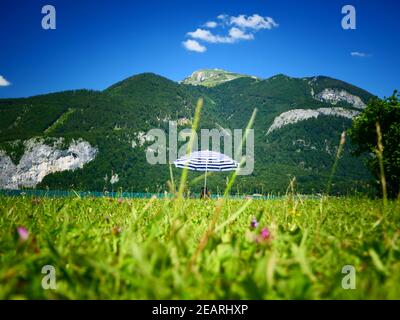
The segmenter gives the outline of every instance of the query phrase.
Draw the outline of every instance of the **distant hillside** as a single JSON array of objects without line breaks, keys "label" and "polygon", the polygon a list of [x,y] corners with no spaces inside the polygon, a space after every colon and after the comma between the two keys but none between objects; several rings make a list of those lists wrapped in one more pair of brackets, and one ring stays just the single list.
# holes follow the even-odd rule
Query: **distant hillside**
[{"label": "distant hillside", "polygon": [[[252,175],[238,177],[235,191],[251,193],[256,192],[284,192],[291,178],[296,177],[299,192],[321,192],[325,188],[334,159],[341,132],[351,126],[351,119],[361,111],[372,95],[364,90],[339,80],[327,77],[293,78],[283,75],[262,79],[214,69],[195,72],[180,84],[152,73],[140,74],[121,81],[102,91],[76,90],[19,99],[0,99],[0,188],[15,188],[28,187],[62,189],[101,190],[154,191],[164,191],[169,177],[169,165],[150,165],[146,160],[145,152],[152,141],[146,134],[152,128],[168,129],[168,122],[174,120],[178,122],[178,130],[190,128],[196,102],[199,97],[205,98],[201,119],[201,128],[234,129],[244,128],[254,108],[259,110],[254,124],[255,134],[255,168]],[[335,192],[344,192],[355,189],[364,190],[370,177],[361,160],[351,156],[348,143],[345,152],[339,163],[334,188]],[[224,188],[227,173],[210,176],[209,185],[214,192]],[[119,175],[114,184],[109,183],[112,175]],[[179,176],[180,170],[173,168],[175,177]],[[192,187],[197,190],[202,182]],[[189,173],[195,177],[199,173]]]}]

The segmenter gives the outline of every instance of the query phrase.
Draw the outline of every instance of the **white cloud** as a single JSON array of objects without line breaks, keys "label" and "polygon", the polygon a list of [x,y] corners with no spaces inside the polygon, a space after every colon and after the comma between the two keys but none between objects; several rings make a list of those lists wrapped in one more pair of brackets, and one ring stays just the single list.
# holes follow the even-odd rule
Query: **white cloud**
[{"label": "white cloud", "polygon": [[243,31],[235,27],[234,27],[229,30],[229,35],[231,39],[238,40],[250,40],[254,39],[254,38],[253,34],[247,34]]},{"label": "white cloud", "polygon": [[351,52],[351,56],[355,57],[359,57],[364,58],[362,57],[367,57],[371,56],[370,54],[362,52],[354,51],[355,52]]},{"label": "white cloud", "polygon": [[218,24],[214,21],[209,21],[205,23],[205,27],[209,28],[213,28],[217,27]]},{"label": "white cloud", "polygon": [[186,34],[195,39],[204,40],[202,41],[214,43],[217,42],[217,38],[208,30],[198,28],[194,31],[193,32],[189,32]]},{"label": "white cloud", "polygon": [[217,16],[217,19],[222,20],[224,20],[229,16],[225,14],[221,14]]},{"label": "white cloud", "polygon": [[201,53],[206,51],[207,49],[206,47],[200,44],[195,40],[189,39],[185,41],[184,40],[183,44],[186,49],[190,51],[193,51]]},{"label": "white cloud", "polygon": [[0,76],[0,87],[3,86],[9,86],[11,83],[1,75]]},{"label": "white cloud", "polygon": [[271,29],[275,27],[278,27],[278,24],[270,17],[263,17],[257,14],[253,14],[252,16],[240,15],[236,17],[231,15],[230,20],[230,24],[234,25],[241,28],[245,28],[257,30],[266,29]]},{"label": "white cloud", "polygon": [[253,34],[246,33],[242,30],[234,27],[229,30],[229,36],[221,36],[213,34],[211,31],[199,28],[192,32],[189,32],[187,35],[195,39],[210,43],[234,43],[241,40],[250,40],[254,39]]},{"label": "white cloud", "polygon": [[190,37],[207,42],[212,43],[230,43],[233,41],[228,37],[222,37],[214,34],[208,30],[198,28],[195,31],[186,33],[190,36]]},{"label": "white cloud", "polygon": [[[254,14],[250,16],[243,15],[231,16],[224,14],[217,15],[217,20],[209,20],[200,28],[198,28],[194,31],[186,33],[189,38],[192,38],[183,42],[186,49],[193,51],[202,52],[206,51],[206,47],[199,42],[203,42],[215,44],[232,44],[241,41],[245,41],[253,40],[255,33],[263,29],[270,29],[278,27],[278,24],[270,17],[263,17],[258,14]],[[212,31],[208,29],[216,29]]]}]

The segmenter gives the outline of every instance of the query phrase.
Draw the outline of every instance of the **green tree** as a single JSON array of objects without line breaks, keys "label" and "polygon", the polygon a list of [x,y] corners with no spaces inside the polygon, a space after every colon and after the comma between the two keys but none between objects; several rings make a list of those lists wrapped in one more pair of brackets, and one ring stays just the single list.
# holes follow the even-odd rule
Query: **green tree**
[{"label": "green tree", "polygon": [[378,181],[377,185],[381,191],[381,182],[379,162],[379,158],[377,153],[378,147],[377,123],[379,123],[381,129],[383,150],[382,154],[384,171],[387,187],[388,196],[395,197],[399,194],[400,177],[400,96],[396,90],[392,96],[383,100],[379,99],[372,100],[361,114],[353,120],[350,136],[356,147],[355,153],[358,155],[365,152],[370,153],[371,156],[367,162],[368,166]]}]

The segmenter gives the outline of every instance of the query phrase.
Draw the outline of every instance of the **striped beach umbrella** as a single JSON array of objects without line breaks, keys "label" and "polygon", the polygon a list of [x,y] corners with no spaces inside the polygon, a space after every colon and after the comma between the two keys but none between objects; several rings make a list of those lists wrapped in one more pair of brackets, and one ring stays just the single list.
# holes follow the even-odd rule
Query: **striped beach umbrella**
[{"label": "striped beach umbrella", "polygon": [[200,151],[195,151],[178,159],[174,161],[175,166],[179,168],[186,168],[186,166],[189,170],[200,171],[205,172],[205,177],[204,188],[206,188],[207,178],[207,171],[228,171],[235,170],[238,166],[238,162],[232,159],[228,156],[224,154],[218,152],[206,150]]}]

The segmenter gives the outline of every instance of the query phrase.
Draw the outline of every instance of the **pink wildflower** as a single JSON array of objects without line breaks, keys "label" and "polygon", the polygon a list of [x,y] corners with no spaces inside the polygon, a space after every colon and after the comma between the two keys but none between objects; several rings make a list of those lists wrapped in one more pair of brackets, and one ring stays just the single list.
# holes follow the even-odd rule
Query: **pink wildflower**
[{"label": "pink wildflower", "polygon": [[19,234],[19,239],[24,242],[28,240],[29,236],[29,232],[25,227],[21,226],[17,228],[18,236]]}]

